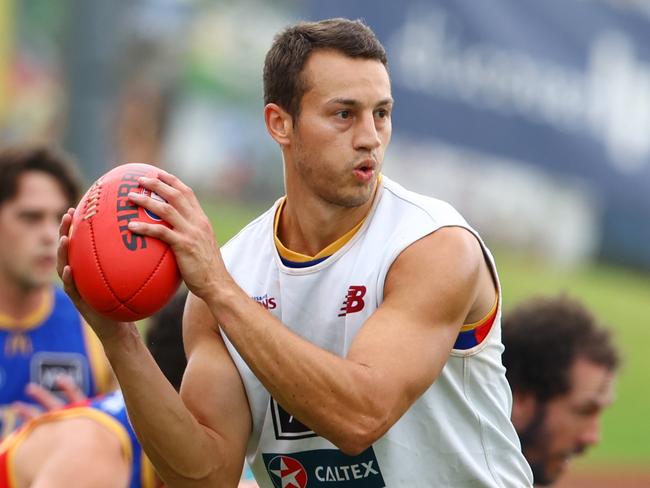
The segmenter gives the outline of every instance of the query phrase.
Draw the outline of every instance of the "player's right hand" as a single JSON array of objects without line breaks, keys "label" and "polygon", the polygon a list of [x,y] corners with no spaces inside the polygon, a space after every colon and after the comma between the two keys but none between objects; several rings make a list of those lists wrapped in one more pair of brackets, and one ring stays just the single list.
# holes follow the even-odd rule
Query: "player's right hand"
[{"label": "player's right hand", "polygon": [[[83,300],[76,287],[73,278],[73,271],[68,263],[69,239],[69,232],[75,208],[71,208],[63,215],[59,229],[59,244],[57,252],[57,272],[63,283],[64,289],[86,321],[93,329],[102,342],[108,339],[117,338],[124,333],[126,328],[135,328],[135,324],[131,323],[120,323],[105,317],[98,313]],[[83,270],[76,270],[76,272],[83,272]]]}]

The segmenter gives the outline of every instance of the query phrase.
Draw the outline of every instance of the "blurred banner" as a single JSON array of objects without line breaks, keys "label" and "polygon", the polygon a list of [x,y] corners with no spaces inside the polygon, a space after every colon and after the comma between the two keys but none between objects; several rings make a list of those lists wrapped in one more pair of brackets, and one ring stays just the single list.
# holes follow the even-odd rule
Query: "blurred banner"
[{"label": "blurred banner", "polygon": [[12,4],[13,0],[0,0],[0,125],[4,118],[8,107],[9,93],[9,79],[12,45],[12,35],[13,15]]},{"label": "blurred banner", "polygon": [[[565,259],[595,256],[650,268],[650,2],[591,0],[505,0],[482,2],[471,0],[404,1],[396,2],[371,0],[318,2],[307,0],[307,13],[314,19],[338,16],[361,18],[376,31],[388,51],[396,108],[393,125],[400,157],[407,157],[409,164],[424,160],[442,165],[446,172],[433,172],[430,181],[436,191],[446,191],[471,204],[471,192],[490,193],[484,186],[491,185],[494,204],[477,210],[483,217],[473,217],[487,226],[504,225],[503,233],[513,232],[515,226],[536,227],[535,240],[547,238]],[[524,217],[515,209],[499,214],[499,202],[533,208],[533,212]]]}]

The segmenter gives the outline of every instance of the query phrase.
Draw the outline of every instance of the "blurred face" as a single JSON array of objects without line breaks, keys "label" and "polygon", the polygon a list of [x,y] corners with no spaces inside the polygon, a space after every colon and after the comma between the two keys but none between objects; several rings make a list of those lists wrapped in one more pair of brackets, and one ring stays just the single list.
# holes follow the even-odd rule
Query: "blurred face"
[{"label": "blurred face", "polygon": [[292,137],[285,154],[288,192],[293,187],[295,191],[308,191],[328,203],[345,207],[359,206],[367,202],[372,195],[391,134],[391,117],[392,103],[390,82],[387,71],[381,62],[375,60],[355,59],[331,50],[322,50],[312,53],[303,72],[309,87],[301,102],[301,110],[295,121]]},{"label": "blurred face", "polygon": [[56,261],[56,253],[58,238],[58,228],[61,216],[67,210],[68,202],[57,180],[46,173],[38,171],[27,171],[20,176],[18,182],[18,190],[13,199],[4,202],[0,207],[0,280],[27,291],[40,288],[52,282]]},{"label": "blurred face", "polygon": [[613,400],[614,374],[601,365],[579,358],[573,365],[571,371],[572,389],[566,394],[553,399],[544,404],[537,403],[531,419],[523,429],[519,429],[523,452],[531,465],[537,486],[553,483],[566,469],[573,456],[584,453],[587,448],[598,443],[600,439],[600,422],[603,411]]}]

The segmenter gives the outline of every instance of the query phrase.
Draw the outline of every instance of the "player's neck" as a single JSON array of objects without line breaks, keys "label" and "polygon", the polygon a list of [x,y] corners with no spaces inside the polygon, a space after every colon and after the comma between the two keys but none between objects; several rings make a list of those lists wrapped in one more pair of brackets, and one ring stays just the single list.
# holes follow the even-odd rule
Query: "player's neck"
[{"label": "player's neck", "polygon": [[278,228],[278,236],[285,247],[295,252],[309,256],[315,256],[322,250],[355,227],[368,213],[373,202],[374,198],[370,198],[366,203],[358,207],[349,208],[333,205],[314,198],[297,198],[288,193],[286,201],[280,217]]},{"label": "player's neck", "polygon": [[27,289],[7,280],[6,277],[0,276],[0,314],[17,319],[21,319],[31,314],[40,307],[49,292],[50,286],[46,285]]}]

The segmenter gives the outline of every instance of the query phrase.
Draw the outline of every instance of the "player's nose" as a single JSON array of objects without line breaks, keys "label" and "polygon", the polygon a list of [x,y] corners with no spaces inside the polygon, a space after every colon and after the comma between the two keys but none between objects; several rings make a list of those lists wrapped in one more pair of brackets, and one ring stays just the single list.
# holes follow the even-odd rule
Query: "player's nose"
[{"label": "player's nose", "polygon": [[375,122],[374,114],[365,114],[359,117],[355,129],[355,138],[354,142],[356,150],[367,150],[371,151],[377,148],[381,145],[381,141]]},{"label": "player's nose", "polygon": [[600,417],[596,416],[588,422],[581,434],[580,439],[580,443],[585,446],[593,446],[599,443],[601,439],[601,432]]}]

